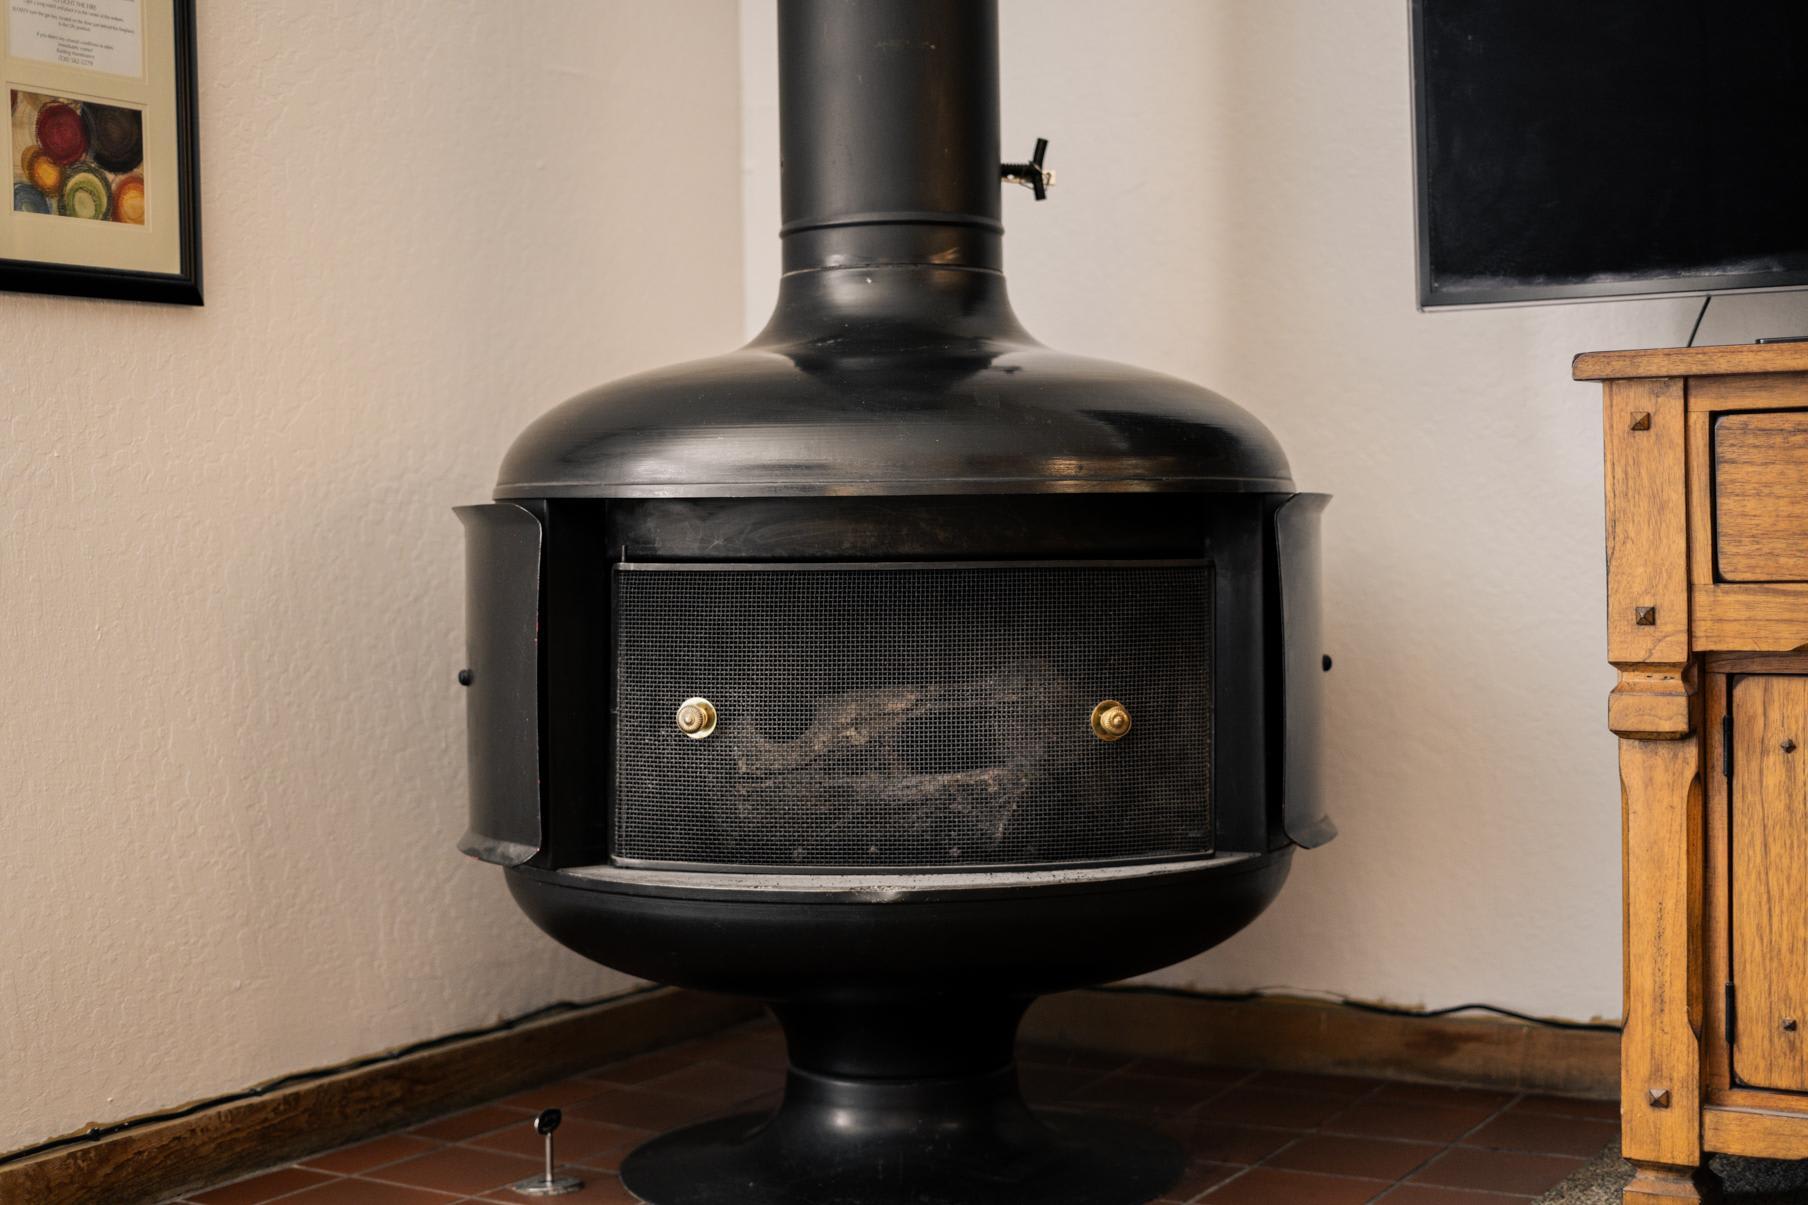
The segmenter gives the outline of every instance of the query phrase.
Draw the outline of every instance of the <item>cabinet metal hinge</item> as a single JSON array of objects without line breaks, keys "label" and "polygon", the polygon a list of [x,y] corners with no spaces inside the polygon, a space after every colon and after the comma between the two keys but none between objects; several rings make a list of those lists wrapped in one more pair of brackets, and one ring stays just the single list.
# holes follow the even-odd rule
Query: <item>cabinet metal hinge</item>
[{"label": "cabinet metal hinge", "polygon": [[1725,1005],[1724,1009],[1725,1023],[1725,1040],[1729,1047],[1734,1044],[1736,1033],[1736,1005],[1735,986],[1733,982],[1727,981],[1724,990]]},{"label": "cabinet metal hinge", "polygon": [[1724,777],[1730,780],[1733,774],[1733,742],[1734,724],[1733,715],[1730,709],[1722,716],[1722,768]]}]

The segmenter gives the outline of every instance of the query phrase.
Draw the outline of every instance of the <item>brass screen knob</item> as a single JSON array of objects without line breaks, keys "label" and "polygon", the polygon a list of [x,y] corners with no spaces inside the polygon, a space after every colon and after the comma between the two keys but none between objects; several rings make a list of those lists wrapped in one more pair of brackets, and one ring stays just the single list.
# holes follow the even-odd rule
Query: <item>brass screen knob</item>
[{"label": "brass screen knob", "polygon": [[678,729],[691,739],[704,739],[715,731],[717,723],[717,711],[709,700],[699,697],[694,697],[683,701],[675,716]]},{"label": "brass screen knob", "polygon": [[1099,702],[1092,711],[1090,722],[1092,731],[1098,739],[1108,742],[1116,741],[1127,735],[1131,728],[1131,718],[1125,706],[1119,701],[1109,699]]}]

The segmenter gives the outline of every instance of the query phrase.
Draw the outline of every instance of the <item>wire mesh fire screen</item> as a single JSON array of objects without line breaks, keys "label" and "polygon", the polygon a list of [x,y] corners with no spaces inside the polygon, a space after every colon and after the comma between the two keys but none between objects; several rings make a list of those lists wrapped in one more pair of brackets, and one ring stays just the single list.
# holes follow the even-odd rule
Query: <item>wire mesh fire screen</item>
[{"label": "wire mesh fire screen", "polygon": [[[622,564],[614,576],[616,714],[611,848],[617,861],[780,870],[1013,866],[1107,862],[1210,854],[1212,846],[1212,575],[1205,562],[1145,561],[990,564]],[[702,740],[675,724],[674,715],[691,699],[707,701],[712,727]],[[1125,712],[1121,734],[1090,723],[1108,702]]]}]

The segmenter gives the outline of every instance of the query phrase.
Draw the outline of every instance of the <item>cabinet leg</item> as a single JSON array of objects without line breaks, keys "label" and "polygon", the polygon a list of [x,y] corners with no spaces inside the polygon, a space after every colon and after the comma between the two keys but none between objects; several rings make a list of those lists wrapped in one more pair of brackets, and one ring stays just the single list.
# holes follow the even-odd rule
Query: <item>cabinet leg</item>
[{"label": "cabinet leg", "polygon": [[1623,1205],[1673,1205],[1696,1202],[1714,1203],[1721,1200],[1719,1178],[1704,1166],[1693,1167],[1632,1161],[1637,1175],[1624,1190]]}]

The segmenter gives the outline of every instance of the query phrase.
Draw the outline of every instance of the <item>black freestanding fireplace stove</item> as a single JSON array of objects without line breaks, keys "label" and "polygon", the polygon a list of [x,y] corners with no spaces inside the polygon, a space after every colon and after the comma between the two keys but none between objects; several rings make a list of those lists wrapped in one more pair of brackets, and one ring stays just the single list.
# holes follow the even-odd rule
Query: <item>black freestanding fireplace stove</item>
[{"label": "black freestanding fireplace stove", "polygon": [[[784,278],[775,315],[745,349],[607,385],[564,403],[527,429],[506,457],[493,503],[461,509],[468,536],[471,821],[464,852],[504,866],[512,895],[542,929],[584,956],[648,979],[764,1000],[785,1028],[792,1067],[777,1114],[709,1123],[654,1139],[623,1164],[625,1186],[655,1205],[1120,1204],[1159,1196],[1181,1169],[1167,1140],[1108,1119],[1031,1113],[1017,1091],[1011,1047],[1019,1018],[1037,995],[1142,973],[1201,952],[1251,922],[1281,889],[1292,849],[1328,840],[1317,765],[1321,666],[1316,531],[1325,497],[1295,492],[1284,455],[1264,427],[1222,397],[1174,378],[1048,350],[1023,331],[1007,302],[1002,266],[996,9],[990,0],[781,0]],[[1044,184],[1039,164],[1006,165],[1001,174]]]}]

